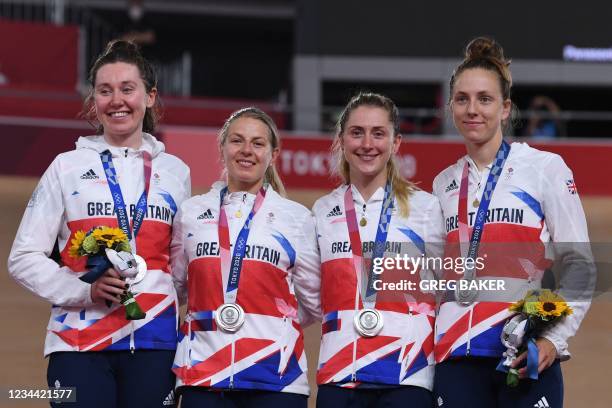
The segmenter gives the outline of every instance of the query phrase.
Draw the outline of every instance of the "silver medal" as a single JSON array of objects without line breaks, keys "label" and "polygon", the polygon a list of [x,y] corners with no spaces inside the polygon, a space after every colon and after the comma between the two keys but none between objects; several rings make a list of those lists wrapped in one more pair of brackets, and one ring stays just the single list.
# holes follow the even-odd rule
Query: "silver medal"
[{"label": "silver medal", "polygon": [[147,266],[146,262],[140,255],[134,254],[134,257],[136,261],[137,265],[137,274],[132,278],[126,278],[126,282],[131,286],[136,284],[143,280],[147,272]]},{"label": "silver medal", "polygon": [[244,322],[244,311],[238,304],[232,303],[225,303],[218,308],[215,313],[215,320],[218,326],[222,331],[230,333],[234,333],[240,329]]},{"label": "silver medal", "polygon": [[147,266],[145,261],[141,256],[125,251],[119,251],[119,252],[106,247],[105,252],[108,259],[112,264],[114,269],[118,272],[121,277],[125,279],[128,284],[132,285],[141,281],[144,277],[147,271]]},{"label": "silver medal", "polygon": [[[475,289],[467,289],[461,290],[458,285],[455,289],[455,301],[464,306],[468,306],[472,304],[475,300],[479,292]],[[467,279],[463,281],[472,281]],[[459,282],[456,283],[459,285]]]},{"label": "silver medal", "polygon": [[366,337],[373,337],[379,334],[383,327],[383,317],[377,309],[366,308],[361,310],[355,315],[354,320],[354,325],[356,330],[361,336]]}]

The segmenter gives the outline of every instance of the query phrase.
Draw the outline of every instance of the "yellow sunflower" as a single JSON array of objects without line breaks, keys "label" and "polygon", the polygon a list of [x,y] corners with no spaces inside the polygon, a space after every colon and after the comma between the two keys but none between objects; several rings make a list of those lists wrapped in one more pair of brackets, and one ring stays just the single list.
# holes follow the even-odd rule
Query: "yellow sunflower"
[{"label": "yellow sunflower", "polygon": [[95,229],[92,233],[98,243],[106,245],[106,247],[111,248],[116,244],[127,241],[127,237],[125,233],[119,228],[101,227]]},{"label": "yellow sunflower", "polygon": [[86,236],[85,232],[83,230],[79,230],[74,234],[74,238],[71,241],[71,245],[69,249],[69,256],[73,258],[77,258],[81,256],[82,255],[81,251],[81,247],[82,243]]},{"label": "yellow sunflower", "polygon": [[565,316],[573,313],[573,310],[567,304],[563,298],[549,290],[542,290],[536,304],[536,308],[539,315],[545,318]]},{"label": "yellow sunflower", "polygon": [[509,310],[512,312],[519,312],[519,313],[523,311],[524,303],[525,305],[525,300],[523,299],[520,300],[510,305]]}]

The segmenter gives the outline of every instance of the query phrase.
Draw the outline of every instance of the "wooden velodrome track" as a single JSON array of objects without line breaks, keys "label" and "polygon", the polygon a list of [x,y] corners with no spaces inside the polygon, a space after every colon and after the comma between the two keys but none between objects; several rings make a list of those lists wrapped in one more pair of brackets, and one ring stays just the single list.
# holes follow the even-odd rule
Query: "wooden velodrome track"
[{"label": "wooden velodrome track", "polygon": [[[27,202],[37,182],[31,178],[0,176],[0,257],[2,261],[0,269],[0,311],[2,317],[0,335],[0,406],[35,407],[49,406],[43,401],[8,401],[8,389],[46,387],[46,361],[42,355],[45,330],[49,314],[49,305],[19,286],[7,275],[6,262],[14,236]],[[570,341],[570,348],[573,358],[562,365],[565,379],[565,407],[606,408],[612,406],[612,382],[608,376],[612,374],[612,297],[609,293],[595,300],[577,336]],[[612,198],[582,197],[589,224],[590,237],[593,242],[610,242],[612,248]],[[313,376],[316,367],[320,325],[306,329],[306,349],[308,353],[312,390],[310,401],[313,406],[316,389]],[[315,199],[325,193],[321,191],[294,191],[289,194],[291,198],[311,207]]]}]

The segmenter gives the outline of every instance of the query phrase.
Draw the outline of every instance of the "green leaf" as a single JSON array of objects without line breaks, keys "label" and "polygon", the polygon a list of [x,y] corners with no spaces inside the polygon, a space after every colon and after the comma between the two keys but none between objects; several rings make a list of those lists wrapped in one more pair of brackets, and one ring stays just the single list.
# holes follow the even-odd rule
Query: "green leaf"
[{"label": "green leaf", "polygon": [[526,313],[532,315],[534,315],[538,313],[537,307],[535,302],[526,302],[524,308]]},{"label": "green leaf", "polygon": [[134,297],[131,291],[127,291],[126,294],[121,296],[121,303],[125,306],[126,312],[126,320],[138,320],[142,319],[146,317],[146,313],[144,313]]},{"label": "green leaf", "polygon": [[518,370],[514,368],[510,368],[508,372],[506,379],[506,384],[510,387],[514,387],[518,386],[519,382],[519,377]]},{"label": "green leaf", "polygon": [[84,251],[84,252],[90,254],[94,254],[98,253],[99,249],[99,245],[95,238],[91,235],[89,235],[83,240],[82,247]]},{"label": "green leaf", "polygon": [[123,242],[118,243],[115,249],[115,250],[119,252],[123,251],[127,252],[131,252],[131,248],[129,242],[125,241],[121,241]]}]

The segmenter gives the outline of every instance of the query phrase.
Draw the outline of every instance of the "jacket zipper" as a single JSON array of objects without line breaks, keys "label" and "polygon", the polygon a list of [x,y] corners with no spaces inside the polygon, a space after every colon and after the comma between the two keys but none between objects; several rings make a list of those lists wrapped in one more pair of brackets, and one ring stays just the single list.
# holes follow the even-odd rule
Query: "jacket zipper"
[{"label": "jacket zipper", "polygon": [[[232,337],[231,348],[231,353],[230,372],[229,389],[233,389],[234,387],[234,377],[235,349],[235,339],[236,338]],[[248,194],[244,193],[242,198],[242,202],[238,211],[239,212],[241,212],[243,204],[245,203],[247,195]]]},{"label": "jacket zipper", "polygon": [[187,350],[188,358],[187,365],[188,369],[191,369],[191,339],[192,327],[191,323],[192,323],[191,313],[187,312],[185,320],[186,321],[188,325],[187,342]]},{"label": "jacket zipper", "polygon": [[231,358],[230,377],[229,388],[232,389],[234,388],[234,370],[235,350],[235,342],[233,338],[232,337],[231,350]]},{"label": "jacket zipper", "polygon": [[352,358],[353,360],[352,365],[351,382],[355,382],[356,380],[356,361],[357,343],[357,339],[354,339],[353,344],[353,354]]},{"label": "jacket zipper", "polygon": [[134,321],[130,322],[130,350],[133,355],[135,350],[134,332]]},{"label": "jacket zipper", "polygon": [[466,356],[469,356],[471,352],[471,337],[472,321],[473,317],[474,305],[471,305],[470,308],[469,317],[468,328],[467,337],[466,352]]},{"label": "jacket zipper", "polygon": [[[132,320],[130,323],[130,336],[129,345],[131,354],[134,354],[135,350],[135,338],[134,327],[134,323]],[[128,158],[128,150],[129,149],[125,148],[124,153],[124,158]]]},{"label": "jacket zipper", "polygon": [[[356,373],[357,367],[356,363],[357,345],[357,335],[355,332],[355,336],[353,342],[352,361],[352,365],[351,382],[355,382],[356,380]],[[356,287],[355,292],[355,296],[354,313],[357,314],[359,307],[359,284],[357,284]]]}]

